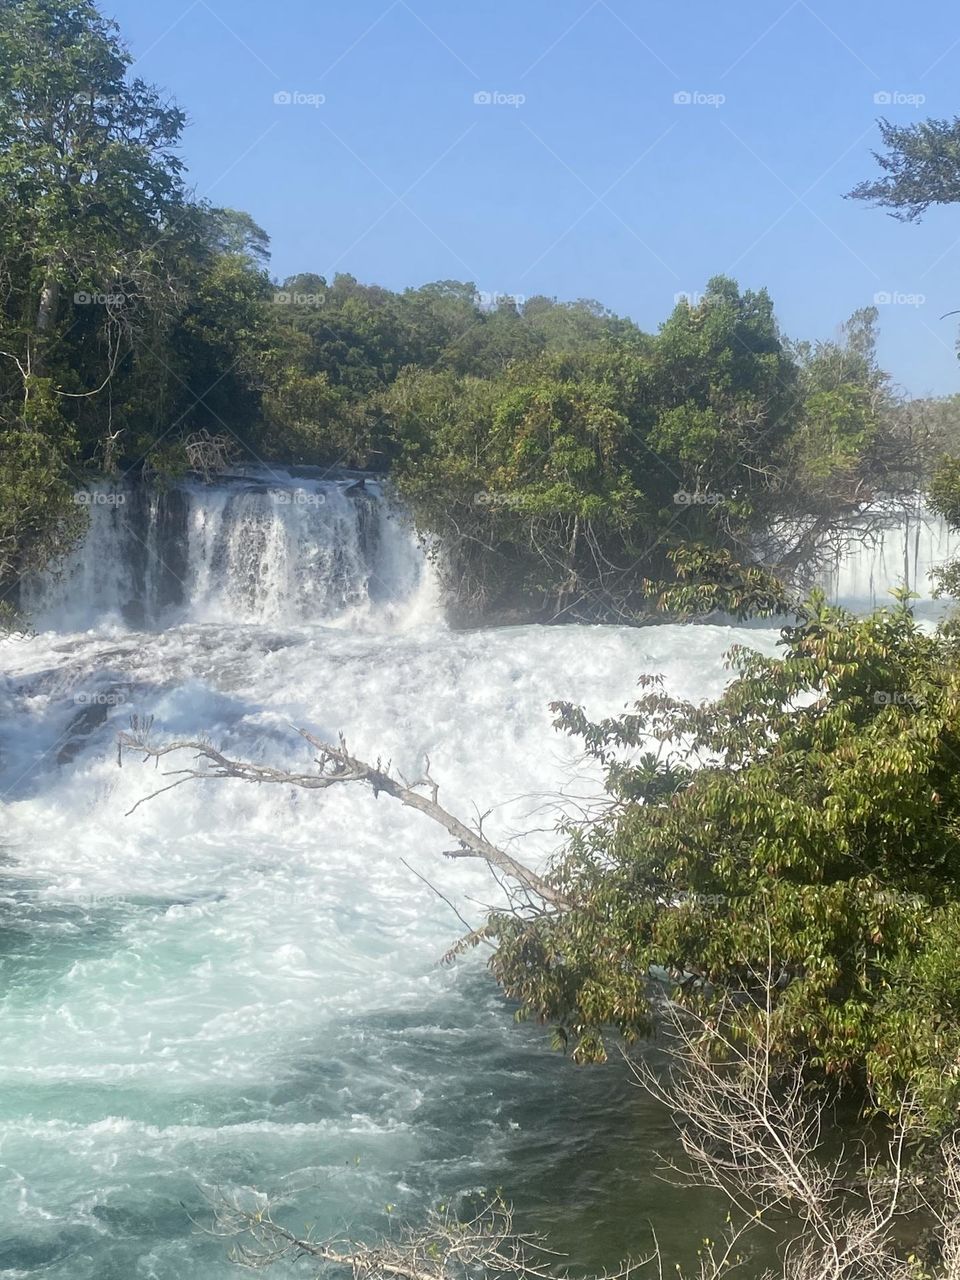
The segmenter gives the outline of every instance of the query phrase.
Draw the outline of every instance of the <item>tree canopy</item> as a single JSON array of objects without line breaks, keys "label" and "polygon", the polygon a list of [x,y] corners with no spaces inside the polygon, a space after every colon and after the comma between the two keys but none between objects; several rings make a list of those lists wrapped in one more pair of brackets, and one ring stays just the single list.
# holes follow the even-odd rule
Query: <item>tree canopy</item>
[{"label": "tree canopy", "polygon": [[960,116],[952,119],[928,119],[908,125],[896,125],[885,119],[879,122],[882,143],[885,151],[873,153],[881,171],[881,177],[862,181],[849,193],[851,198],[865,201],[888,210],[892,216],[904,221],[917,222],[932,205],[956,203],[960,198]]},{"label": "tree canopy", "polygon": [[[81,526],[70,496],[86,474],[189,470],[206,440],[217,458],[371,467],[389,473],[425,537],[442,546],[439,558],[455,615],[463,619],[638,620],[665,608],[679,616],[771,611],[810,576],[847,516],[868,506],[876,492],[916,488],[918,414],[906,415],[875,357],[877,312],[864,308],[830,341],[793,342],[780,331],[769,294],[716,276],[696,304],[681,300],[654,335],[592,300],[485,298],[471,282],[444,280],[400,291],[307,270],[277,281],[269,273],[270,236],[248,213],[195,201],[186,188],[179,144],[186,117],[161,91],[136,77],[115,25],[89,0],[0,0],[0,281],[0,425],[5,461],[0,480],[0,584],[9,591],[20,573],[63,549]],[[889,145],[905,147],[913,136],[889,131]]]},{"label": "tree canopy", "polygon": [[672,977],[682,998],[702,1006],[735,995],[735,1022],[749,1038],[765,1013],[758,995],[768,972],[775,984],[774,1052],[849,1083],[869,1083],[881,1105],[895,1110],[905,1089],[917,1094],[930,1124],[945,1123],[960,1101],[960,979],[952,962],[960,939],[960,795],[956,784],[960,744],[960,681],[956,633],[950,626],[932,635],[918,626],[905,602],[858,620],[813,599],[797,622],[782,631],[783,656],[770,658],[741,647],[729,656],[736,677],[717,701],[696,706],[673,697],[651,675],[641,680],[642,695],[625,716],[594,723],[575,705],[557,704],[557,722],[604,765],[612,806],[603,820],[572,829],[556,883],[574,908],[566,913],[494,919],[494,972],[525,1014],[551,1022],[579,1060],[602,1058],[609,1027],[633,1038],[649,1028],[657,974]]}]

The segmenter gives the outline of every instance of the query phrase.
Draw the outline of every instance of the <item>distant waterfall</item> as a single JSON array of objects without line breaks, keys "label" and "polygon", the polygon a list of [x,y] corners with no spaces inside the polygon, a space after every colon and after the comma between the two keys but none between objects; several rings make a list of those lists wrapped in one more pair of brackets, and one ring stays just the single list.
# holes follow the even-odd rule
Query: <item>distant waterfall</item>
[{"label": "distant waterfall", "polygon": [[164,490],[136,484],[113,489],[102,483],[85,493],[90,525],[81,544],[62,565],[23,583],[22,606],[35,625],[83,630],[111,615],[127,625],[152,627],[178,621],[256,623],[398,621],[407,612],[416,621],[437,608],[430,567],[410,528],[390,507],[377,481],[315,479],[282,472],[259,472],[209,485],[192,480]]},{"label": "distant waterfall", "polygon": [[943,519],[918,504],[893,508],[878,523],[875,515],[851,524],[848,539],[842,552],[819,580],[829,599],[860,610],[890,603],[889,589],[904,584],[924,601],[933,599],[931,571],[960,554],[960,536],[950,530]]},{"label": "distant waterfall", "polygon": [[[442,620],[439,593],[431,565],[407,520],[385,497],[381,483],[372,477],[321,478],[306,467],[298,471],[257,469],[209,484],[193,479],[165,488],[136,483],[112,487],[102,481],[82,494],[90,521],[83,541],[62,565],[23,582],[21,607],[36,628],[72,631],[90,629],[108,623],[150,630],[184,622],[289,625],[311,623],[374,630]],[[889,602],[889,589],[904,582],[927,603],[933,597],[929,571],[960,553],[960,538],[918,503],[879,509],[851,522],[845,547],[818,580],[830,599],[861,611]]]}]

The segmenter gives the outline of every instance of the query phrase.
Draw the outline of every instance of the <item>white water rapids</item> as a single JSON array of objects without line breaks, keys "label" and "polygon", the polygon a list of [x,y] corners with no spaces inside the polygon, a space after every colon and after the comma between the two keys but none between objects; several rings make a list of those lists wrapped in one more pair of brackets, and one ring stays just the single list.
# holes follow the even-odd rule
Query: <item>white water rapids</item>
[{"label": "white water rapids", "polygon": [[[189,783],[124,814],[164,779],[131,758],[118,770],[114,736],[133,714],[153,717],[157,736],[208,736],[233,754],[302,767],[308,763],[292,724],[328,737],[343,729],[357,754],[388,759],[412,777],[427,753],[445,805],[465,815],[495,805],[484,827],[498,841],[527,830],[526,857],[544,858],[556,844],[551,793],[596,794],[574,745],[551,730],[550,700],[570,697],[596,715],[615,713],[631,699],[640,672],[662,671],[672,692],[696,698],[715,696],[727,680],[721,656],[737,640],[775,651],[774,627],[532,627],[452,633],[443,624],[428,563],[377,487],[281,475],[210,488],[188,484],[165,496],[125,493],[123,503],[91,499],[91,531],[61,576],[28,584],[23,595],[40,634],[4,641],[0,698],[0,911],[0,1272],[56,1280],[216,1280],[234,1274],[225,1243],[197,1232],[188,1214],[204,1217],[203,1192],[270,1191],[287,1225],[371,1236],[395,1218],[416,1221],[437,1198],[497,1186],[586,1266],[645,1248],[652,1219],[669,1258],[691,1245],[692,1192],[678,1197],[651,1176],[672,1138],[669,1120],[627,1087],[617,1067],[578,1070],[548,1049],[542,1029],[515,1025],[476,954],[448,969],[436,961],[464,928],[413,869],[435,884],[473,921],[494,891],[479,865],[441,858],[448,840],[426,820],[358,787],[317,794],[230,782]],[[866,552],[847,571],[873,590],[887,570]]]}]

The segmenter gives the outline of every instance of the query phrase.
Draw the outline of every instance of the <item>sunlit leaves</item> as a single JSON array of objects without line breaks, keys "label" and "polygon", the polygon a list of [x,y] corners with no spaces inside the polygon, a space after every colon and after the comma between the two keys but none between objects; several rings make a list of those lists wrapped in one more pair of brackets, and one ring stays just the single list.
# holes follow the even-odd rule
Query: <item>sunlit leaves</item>
[{"label": "sunlit leaves", "polygon": [[960,947],[960,687],[957,644],[946,631],[929,635],[914,621],[904,600],[865,619],[855,619],[814,599],[782,637],[783,656],[771,658],[740,648],[730,655],[736,677],[718,701],[698,706],[671,698],[651,679],[627,715],[595,724],[566,703],[556,706],[559,727],[580,738],[606,769],[612,807],[606,816],[575,831],[558,873],[578,908],[570,916],[520,924],[507,918],[496,921],[501,946],[493,965],[503,986],[540,1019],[564,1027],[579,1058],[593,1058],[610,1027],[633,1036],[648,1026],[652,975],[673,974],[682,997],[708,1002],[718,989],[737,992],[742,1032],[750,1034],[754,995],[770,976],[777,993],[775,1020],[778,1053],[806,1056],[818,1068],[850,1083],[868,1079],[883,1105],[895,1106],[903,1089],[915,1088],[931,1125],[960,1101],[956,1055],[960,1045],[960,974],[952,960]]}]

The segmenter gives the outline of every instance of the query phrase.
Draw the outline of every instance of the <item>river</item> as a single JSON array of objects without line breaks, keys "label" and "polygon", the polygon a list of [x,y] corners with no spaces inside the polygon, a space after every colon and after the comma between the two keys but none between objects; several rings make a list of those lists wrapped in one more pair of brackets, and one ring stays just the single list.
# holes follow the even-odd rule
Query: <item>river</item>
[{"label": "river", "polygon": [[[662,672],[670,691],[698,699],[718,694],[728,677],[722,655],[736,641],[775,652],[775,627],[529,627],[451,632],[444,624],[430,565],[373,480],[352,494],[351,483],[280,473],[211,486],[185,484],[169,495],[92,490],[89,534],[62,574],[28,583],[24,594],[38,634],[4,640],[0,706],[2,1032],[0,1050],[0,1272],[49,1280],[216,1280],[236,1274],[224,1243],[201,1232],[206,1195],[256,1188],[271,1194],[286,1225],[371,1237],[400,1220],[417,1223],[432,1202],[500,1187],[527,1227],[543,1228],[578,1268],[600,1267],[649,1247],[652,1223],[669,1262],[690,1260],[699,1237],[722,1222],[723,1209],[707,1194],[672,1189],[656,1175],[673,1142],[672,1120],[631,1085],[622,1064],[580,1070],[549,1049],[543,1029],[516,1023],[475,953],[449,968],[437,961],[464,928],[417,871],[475,921],[496,892],[480,865],[443,859],[444,833],[391,801],[348,786],[321,794],[231,782],[188,783],[126,813],[164,780],[132,758],[118,768],[114,738],[132,715],[153,717],[157,737],[206,735],[236,755],[300,768],[309,763],[292,725],[329,737],[343,730],[357,755],[387,759],[413,777],[427,754],[445,805],[466,816],[491,808],[484,830],[541,861],[553,850],[559,810],[598,793],[598,777],[551,727],[550,700],[570,697],[600,716],[625,707],[641,672]],[[901,550],[859,550],[838,590],[874,592]],[[917,574],[946,549],[942,529],[902,535]]]}]

